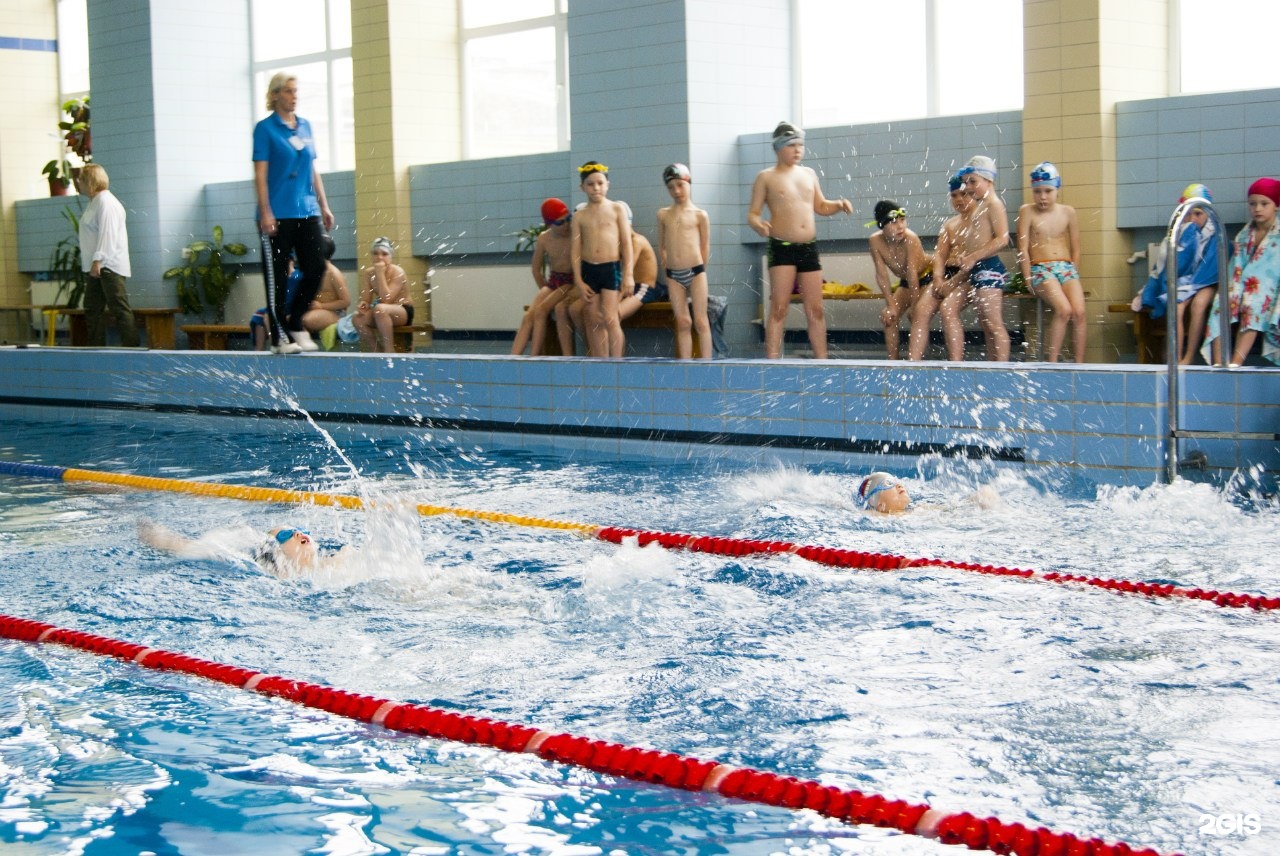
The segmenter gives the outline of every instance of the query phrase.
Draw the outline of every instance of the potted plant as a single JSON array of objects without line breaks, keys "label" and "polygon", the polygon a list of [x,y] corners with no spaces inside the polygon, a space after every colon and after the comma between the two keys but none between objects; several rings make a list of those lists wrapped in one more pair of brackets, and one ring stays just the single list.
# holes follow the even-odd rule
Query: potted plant
[{"label": "potted plant", "polygon": [[69,161],[64,158],[49,161],[42,170],[42,174],[46,175],[49,185],[50,196],[64,196],[68,194],[68,189],[72,182],[72,175]]},{"label": "potted plant", "polygon": [[92,151],[89,96],[79,99],[72,99],[62,103],[62,110],[69,118],[58,123],[58,128],[62,132],[65,150],[62,157],[49,161],[41,171],[48,179],[51,196],[65,196],[78,174],[80,167],[72,167],[66,154],[74,154],[84,163],[92,163]]},{"label": "potted plant", "polygon": [[214,225],[211,240],[194,240],[182,250],[184,264],[165,271],[162,278],[176,280],[178,302],[183,314],[205,316],[212,311],[215,323],[223,323],[225,315],[225,307],[233,286],[241,274],[242,264],[225,262],[224,256],[241,257],[247,254],[248,247],[241,243],[223,243],[224,233],[221,225]]},{"label": "potted plant", "polygon": [[78,235],[79,227],[79,216],[69,205],[61,212],[70,225],[70,234],[62,238],[55,246],[51,254],[49,265],[49,272],[53,280],[58,282],[59,288],[54,300],[55,304],[77,309],[81,304],[85,289],[87,276],[82,267],[82,258]]},{"label": "potted plant", "polygon": [[92,162],[89,95],[81,99],[72,99],[62,103],[62,111],[70,117],[69,121],[64,120],[59,123],[59,129],[64,132],[64,138],[67,148],[85,163]]}]

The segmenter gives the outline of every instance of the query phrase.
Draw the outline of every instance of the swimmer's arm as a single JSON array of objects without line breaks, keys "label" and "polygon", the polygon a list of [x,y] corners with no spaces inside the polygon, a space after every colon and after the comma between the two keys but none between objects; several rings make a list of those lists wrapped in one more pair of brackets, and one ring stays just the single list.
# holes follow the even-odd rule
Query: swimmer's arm
[{"label": "swimmer's arm", "polygon": [[829,216],[841,212],[852,215],[852,204],[847,198],[841,198],[837,200],[829,200],[824,197],[815,171],[814,176],[814,195],[813,206],[816,213],[823,216]]},{"label": "swimmer's arm", "polygon": [[761,236],[767,238],[771,237],[771,223],[762,217],[766,196],[766,187],[765,172],[761,172],[757,176],[753,185],[747,220],[749,226]]},{"label": "swimmer's arm", "polygon": [[993,256],[1009,246],[1010,238],[1007,220],[1007,213],[1001,201],[990,202],[984,216],[993,235],[991,239],[982,245],[975,254],[974,262]]},{"label": "swimmer's arm", "polygon": [[575,216],[571,221],[571,258],[572,272],[575,284],[584,300],[590,301],[594,294],[582,278],[582,245],[581,218]]},{"label": "swimmer's arm", "polygon": [[667,239],[667,229],[666,216],[669,208],[662,208],[657,212],[658,242],[656,249],[657,267],[660,273],[667,269],[666,257]]},{"label": "swimmer's arm", "polygon": [[1017,255],[1020,269],[1025,283],[1029,288],[1031,283],[1030,236],[1030,220],[1034,206],[1030,203],[1020,206],[1017,221]]},{"label": "swimmer's arm", "polygon": [[939,297],[945,296],[944,290],[947,284],[945,272],[946,264],[952,250],[952,238],[947,223],[939,233],[933,263],[933,290],[935,295]]},{"label": "swimmer's arm", "polygon": [[1080,263],[1081,250],[1077,214],[1073,206],[1063,206],[1067,208],[1068,224],[1068,233],[1070,252],[1072,260],[1078,271]]},{"label": "swimmer's arm", "polygon": [[634,274],[635,254],[631,228],[622,205],[615,204],[619,241],[619,248],[622,276],[620,288],[627,294],[633,293],[635,285]]},{"label": "swimmer's arm", "polygon": [[701,257],[701,263],[705,265],[709,262],[710,256],[710,237],[709,216],[705,210],[698,209],[697,220],[699,235],[699,242]]},{"label": "swimmer's arm", "polygon": [[881,233],[876,233],[869,238],[870,254],[872,258],[875,271],[876,282],[886,303],[892,303],[891,281],[888,267],[880,251],[884,239]]},{"label": "swimmer's arm", "polygon": [[535,241],[531,270],[535,284],[539,290],[550,286],[545,277],[545,262],[546,254],[544,237],[545,232],[540,234]]},{"label": "swimmer's arm", "polygon": [[225,552],[214,545],[185,537],[163,526],[147,521],[140,521],[138,525],[138,536],[140,541],[157,550],[185,559],[211,559],[224,557]]},{"label": "swimmer's arm", "polygon": [[908,248],[906,262],[906,272],[903,278],[905,285],[909,288],[914,289],[919,287],[919,273],[926,265],[928,261],[924,251],[923,244],[918,235],[908,232]]}]

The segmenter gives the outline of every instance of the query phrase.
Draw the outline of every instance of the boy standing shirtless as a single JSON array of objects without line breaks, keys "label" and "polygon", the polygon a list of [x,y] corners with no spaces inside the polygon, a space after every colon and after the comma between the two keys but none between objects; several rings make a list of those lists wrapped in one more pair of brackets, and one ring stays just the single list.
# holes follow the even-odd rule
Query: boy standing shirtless
[{"label": "boy standing shirtless", "polygon": [[1024,281],[1033,292],[1052,309],[1052,319],[1046,339],[1046,357],[1049,362],[1058,362],[1069,321],[1073,326],[1074,361],[1083,363],[1087,336],[1085,299],[1078,273],[1080,250],[1077,216],[1074,207],[1057,202],[1061,179],[1057,168],[1051,162],[1041,162],[1030,173],[1033,202],[1022,205],[1019,210],[1017,235],[1018,257]]},{"label": "boy standing shirtless", "polygon": [[[852,214],[852,205],[848,199],[830,200],[824,198],[814,169],[799,165],[805,152],[803,132],[784,120],[773,131],[772,144],[777,157],[777,164],[760,172],[754,182],[747,220],[752,229],[769,240],[768,263],[771,286],[769,314],[766,320],[766,356],[771,359],[781,357],[784,324],[794,286],[798,285],[806,315],[808,337],[815,358],[825,359],[828,355],[826,328],[822,298],[822,270],[816,245],[816,214],[827,216],[840,212]],[[763,220],[763,208],[768,205],[771,219]]]},{"label": "boy standing shirtless", "polygon": [[[907,210],[893,201],[881,200],[874,208],[875,222],[879,230],[869,237],[869,246],[875,270],[877,284],[886,302],[886,306],[881,315],[888,358],[896,361],[900,355],[900,319],[914,306],[921,293],[920,273],[929,263],[919,236],[907,227]],[[891,274],[900,278],[896,287],[890,283]]]},{"label": "boy standing shirtless", "polygon": [[674,204],[658,210],[659,244],[658,251],[667,282],[676,326],[675,350],[678,359],[691,359],[693,351],[692,331],[696,329],[703,359],[712,358],[711,334],[708,313],[708,283],[705,267],[710,251],[709,219],[707,213],[691,202],[691,174],[687,165],[676,163],[664,168],[663,179]]},{"label": "boy standing shirtless", "polygon": [[631,294],[634,288],[631,230],[623,205],[606,198],[609,185],[606,166],[595,161],[587,161],[579,170],[581,187],[588,201],[572,220],[571,252],[574,277],[585,305],[586,332],[589,356],[622,358],[625,345],[618,309],[620,288]]},{"label": "boy standing shirtless", "polygon": [[962,226],[960,237],[961,255],[958,262],[962,273],[968,273],[970,299],[976,304],[979,321],[984,331],[988,360],[1007,362],[1010,356],[1010,339],[1003,320],[1003,293],[1007,280],[1007,271],[996,253],[1010,245],[1006,208],[994,190],[996,167],[993,158],[979,155],[970,159],[964,171],[964,183],[974,205]]}]

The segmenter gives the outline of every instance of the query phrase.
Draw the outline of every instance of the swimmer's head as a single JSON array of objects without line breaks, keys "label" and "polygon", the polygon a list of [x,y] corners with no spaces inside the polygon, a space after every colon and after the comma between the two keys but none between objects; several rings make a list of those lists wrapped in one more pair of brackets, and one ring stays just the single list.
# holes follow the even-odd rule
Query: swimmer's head
[{"label": "swimmer's head", "polygon": [[953,194],[964,190],[964,176],[966,173],[966,169],[962,169],[949,178],[948,184],[949,188],[949,193]]},{"label": "swimmer's head", "polygon": [[1201,198],[1209,202],[1214,201],[1211,193],[1207,186],[1201,183],[1193,183],[1184,188],[1179,199],[1179,204],[1183,203],[1192,198]]},{"label": "swimmer's head", "polygon": [[322,234],[321,239],[321,249],[325,259],[330,260],[336,251],[336,245],[332,237],[328,234]]},{"label": "swimmer's head", "polygon": [[1032,169],[1030,176],[1031,185],[1033,189],[1039,187],[1046,187],[1061,188],[1061,182],[1060,174],[1054,163],[1042,162]]},{"label": "swimmer's head", "polygon": [[393,246],[391,240],[385,236],[380,236],[371,241],[370,250],[370,254],[377,254],[384,251],[388,256],[393,256]]},{"label": "swimmer's head", "polygon": [[861,507],[881,513],[900,513],[907,510],[910,504],[910,497],[902,483],[889,473],[876,472],[865,478],[860,484],[855,498]]},{"label": "swimmer's head", "polygon": [[983,155],[976,155],[970,159],[966,165],[967,172],[966,175],[971,174],[979,176],[995,183],[997,176],[997,169],[995,161],[990,157]]},{"label": "swimmer's head", "polygon": [[541,215],[545,224],[549,226],[557,225],[571,216],[566,203],[557,198],[547,198],[541,205]]},{"label": "swimmer's head", "polygon": [[665,167],[663,171],[663,180],[664,186],[674,179],[680,179],[691,184],[691,174],[688,166],[682,163],[673,163]]},{"label": "swimmer's head", "polygon": [[873,216],[877,227],[883,229],[889,224],[896,221],[905,221],[907,217],[907,212],[905,208],[900,206],[895,202],[887,200],[881,200],[875,205]]},{"label": "swimmer's head", "polygon": [[594,160],[589,160],[578,168],[580,179],[580,183],[584,182],[590,176],[597,173],[606,176],[607,181],[608,167]]},{"label": "swimmer's head", "polygon": [[270,531],[268,540],[254,554],[255,561],[266,570],[277,575],[287,575],[292,571],[314,569],[319,555],[318,545],[306,530],[291,528],[278,528]]},{"label": "swimmer's head", "polygon": [[775,128],[772,134],[772,148],[777,152],[790,145],[798,143],[803,145],[805,141],[805,133],[787,121],[781,121]]}]

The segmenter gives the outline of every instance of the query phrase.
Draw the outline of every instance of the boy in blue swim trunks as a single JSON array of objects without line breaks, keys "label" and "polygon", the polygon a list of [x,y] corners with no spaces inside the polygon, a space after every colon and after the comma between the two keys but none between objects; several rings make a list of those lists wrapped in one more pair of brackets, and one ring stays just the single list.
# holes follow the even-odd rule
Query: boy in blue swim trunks
[{"label": "boy in blue swim trunks", "polygon": [[[768,263],[771,286],[766,331],[766,358],[775,359],[782,355],[783,328],[794,286],[798,286],[804,305],[809,340],[815,359],[825,359],[828,354],[825,317],[822,299],[822,270],[816,244],[816,214],[827,216],[840,212],[852,214],[852,203],[847,199],[829,200],[824,197],[815,170],[799,165],[805,154],[804,133],[787,122],[780,122],[773,132],[772,145],[777,157],[776,166],[760,171],[754,182],[747,220],[752,229],[769,240]],[[771,212],[769,221],[762,217],[766,204]]]},{"label": "boy in blue swim trunks", "polygon": [[988,360],[1007,362],[1010,356],[1010,339],[1003,320],[1003,293],[1007,280],[1007,271],[997,254],[1008,246],[1010,240],[1006,209],[998,194],[993,192],[997,173],[994,159],[979,154],[972,158],[961,172],[966,191],[975,204],[965,217],[958,234],[961,253],[958,263],[961,271],[969,275],[969,300],[974,303],[985,336]]},{"label": "boy in blue swim trunks", "polygon": [[579,167],[580,185],[587,198],[587,205],[580,209],[572,221],[571,246],[573,273],[585,306],[585,322],[589,356],[621,358],[624,354],[625,342],[618,310],[621,289],[629,294],[634,291],[633,262],[633,246],[630,226],[623,205],[607,198],[609,183],[607,176],[608,167],[595,161],[589,161]]},{"label": "boy in blue swim trunks", "polygon": [[1073,326],[1074,361],[1084,362],[1087,335],[1085,299],[1078,272],[1080,245],[1076,212],[1074,208],[1056,201],[1061,180],[1056,165],[1043,161],[1030,172],[1033,202],[1022,205],[1018,215],[1017,242],[1019,263],[1025,281],[1033,292],[1051,308],[1052,320],[1046,336],[1046,359],[1050,362],[1058,362],[1069,321]]}]

